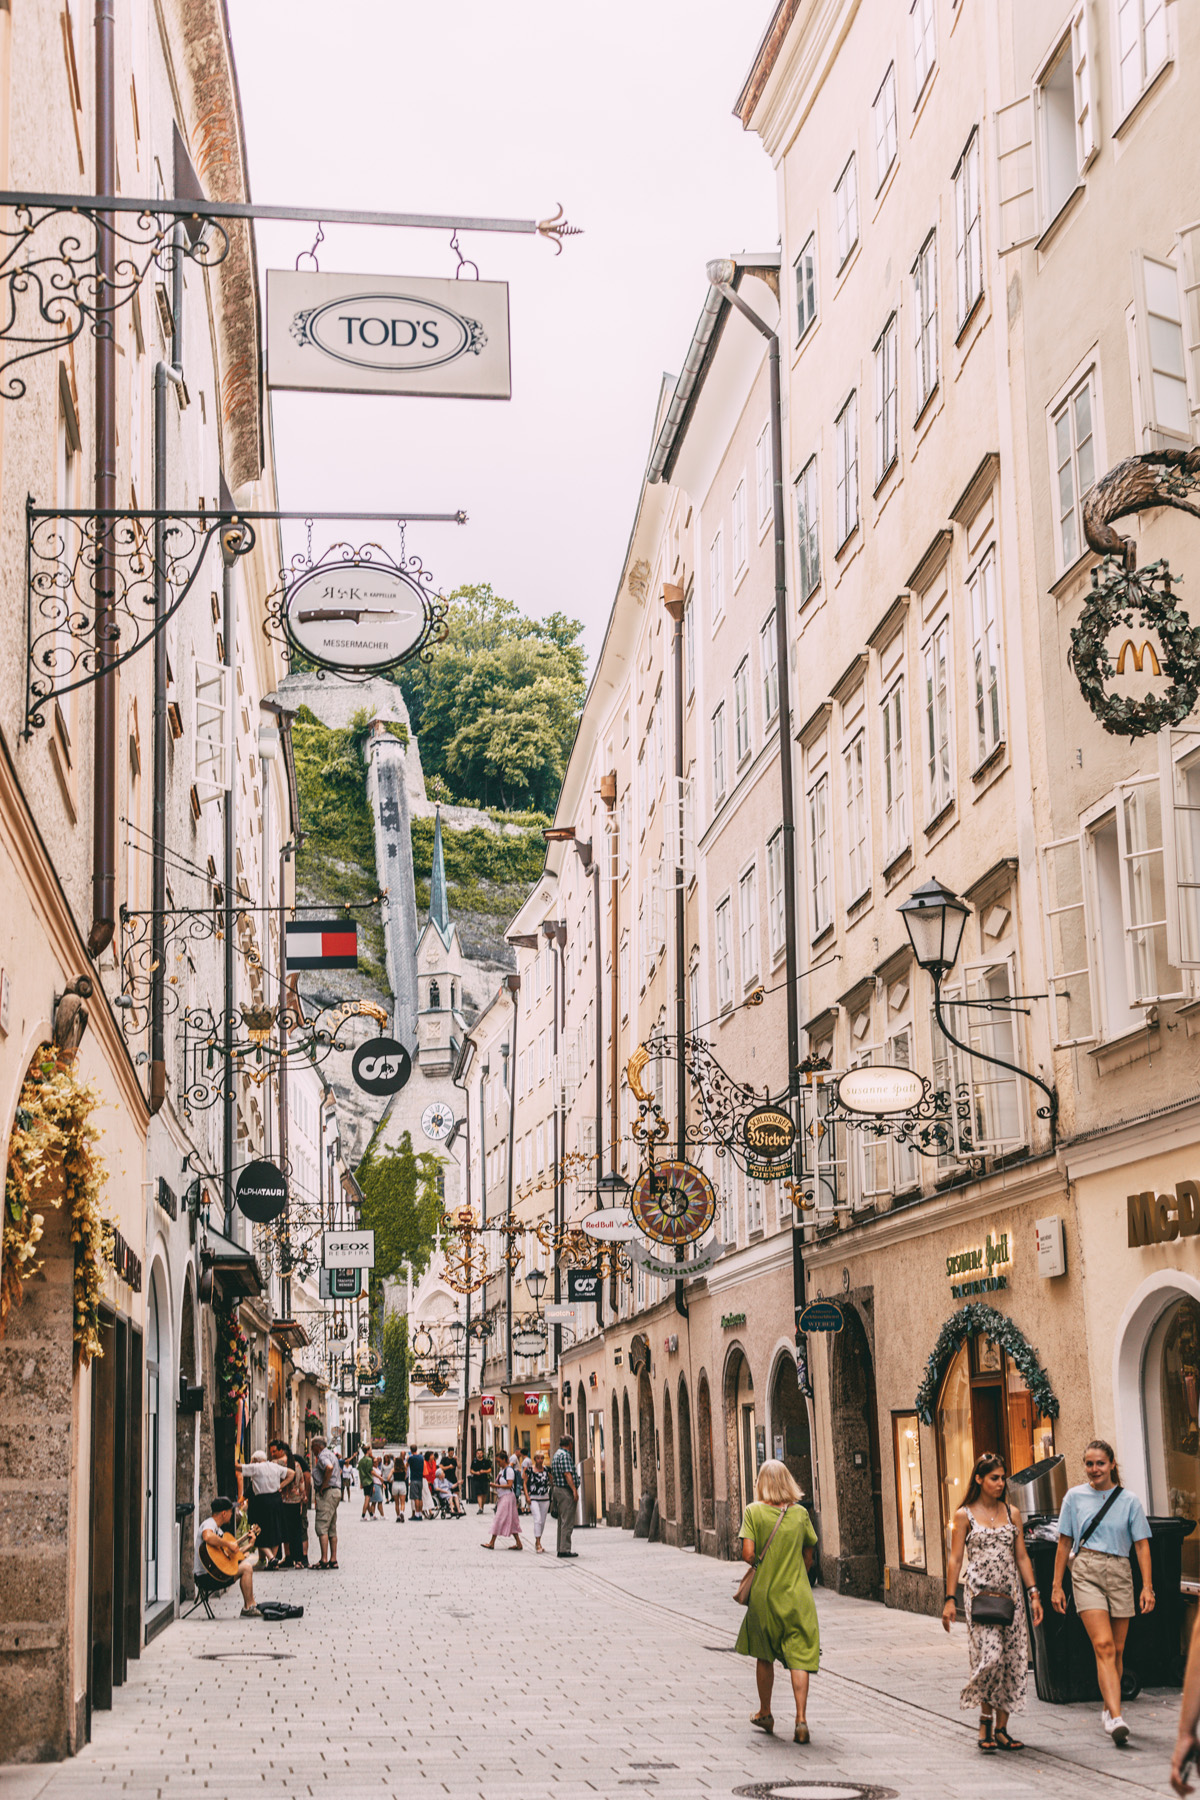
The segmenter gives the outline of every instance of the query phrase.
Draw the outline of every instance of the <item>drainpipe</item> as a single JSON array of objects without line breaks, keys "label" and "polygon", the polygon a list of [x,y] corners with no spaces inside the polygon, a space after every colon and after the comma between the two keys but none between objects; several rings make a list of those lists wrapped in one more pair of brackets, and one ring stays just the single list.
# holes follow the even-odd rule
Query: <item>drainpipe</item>
[{"label": "drainpipe", "polygon": [[[682,865],[684,748],[683,737],[683,642],[684,590],[681,584],[665,584],[663,590],[664,605],[673,622],[672,649],[675,721],[675,760],[677,827],[680,860],[674,871],[676,957],[676,1067],[677,1157],[681,1163],[687,1160],[686,1123],[687,1093],[684,1045],[686,1034],[686,994],[684,873]],[[674,1282],[674,1303],[677,1313],[684,1319],[688,1318],[683,1279]],[[684,1246],[677,1245],[674,1252],[677,1263],[684,1261]]]},{"label": "drainpipe", "polygon": [[[154,614],[155,622],[152,762],[153,768],[152,831],[152,946],[150,1111],[156,1114],[165,1100],[166,1082],[164,1007],[165,992],[166,820],[168,786],[167,767],[167,704],[168,664],[165,623],[168,601],[166,575],[165,520],[159,516],[154,523]],[[154,371],[154,509],[161,514],[167,508],[167,398],[169,382],[181,388],[179,319],[176,313],[172,365],[159,360]]]},{"label": "drainpipe", "polygon": [[[507,976],[504,981],[513,1003],[512,1036],[508,1068],[510,1112],[507,1166],[507,1193],[506,1222],[511,1226],[513,1214],[513,1167],[515,1148],[515,1103],[516,1055],[519,1015],[518,999],[520,991],[521,980],[519,972]],[[512,1311],[512,1262],[506,1258],[506,1386],[511,1389],[513,1377]],[[506,1239],[506,1246],[511,1247],[511,1236]]]},{"label": "drainpipe", "polygon": [[[610,934],[611,965],[610,974],[610,1079],[611,1167],[614,1172],[617,1168],[619,1132],[619,1054],[618,1039],[619,1015],[619,855],[614,854],[611,861],[610,882],[611,929]],[[614,769],[601,777],[599,787],[600,797],[608,813],[607,831],[610,848],[617,793],[617,777]],[[615,1317],[618,1304],[618,1287],[617,1256],[615,1246],[610,1262],[609,1295],[610,1306]],[[597,973],[598,995],[597,1064],[599,1070],[602,1029],[600,998],[601,963],[599,942],[599,922],[597,918]],[[598,1108],[598,1146],[600,1134],[601,1116]],[[597,907],[599,903],[599,890],[597,885]]]},{"label": "drainpipe", "polygon": [[[735,261],[714,261],[707,266],[708,278],[730,304],[768,341],[772,462],[776,648],[778,679],[778,725],[783,851],[784,903],[789,1101],[797,1095],[800,1057],[799,1029],[795,841],[786,574],[785,512],[784,508],[780,340],[777,332],[755,313],[734,288]],[[800,1310],[805,1302],[802,1227],[794,1217],[792,1233],[794,1305]]]},{"label": "drainpipe", "polygon": [[[94,720],[92,921],[88,939],[88,954],[98,959],[113,939],[116,920],[116,809],[118,702],[115,673],[105,672],[95,684]],[[95,191],[100,196],[116,192],[114,0],[95,0]],[[95,448],[95,502],[98,513],[116,508],[116,347],[111,317],[94,338]],[[107,671],[113,656],[116,632],[113,604],[116,581],[110,521],[98,534],[95,632],[97,667]],[[103,306],[104,290],[114,282],[115,263],[112,213],[98,217],[97,242],[98,300]]]},{"label": "drainpipe", "polygon": [[234,581],[234,567],[246,530],[234,521],[223,525],[219,533],[223,566],[223,620],[225,659],[229,679],[228,764],[229,783],[224,804],[224,897],[223,1122],[223,1234],[231,1240],[233,1220],[233,1176],[235,1113],[233,1038],[234,982],[234,894],[236,879],[236,782],[234,734],[237,603]]},{"label": "drainpipe", "polygon": [[[559,1019],[562,993],[566,990],[562,972],[562,960],[566,937],[565,924],[546,920],[542,926],[553,961],[553,1052],[555,1075],[555,1087],[552,1122],[553,1126],[554,1206],[555,1237],[558,1241],[565,1223],[565,1212],[560,1153],[561,1134],[560,1130],[559,1043]],[[562,1327],[556,1323],[554,1330],[554,1364],[556,1377],[561,1363]],[[561,1261],[555,1254],[553,1291],[555,1304],[561,1303]]]}]

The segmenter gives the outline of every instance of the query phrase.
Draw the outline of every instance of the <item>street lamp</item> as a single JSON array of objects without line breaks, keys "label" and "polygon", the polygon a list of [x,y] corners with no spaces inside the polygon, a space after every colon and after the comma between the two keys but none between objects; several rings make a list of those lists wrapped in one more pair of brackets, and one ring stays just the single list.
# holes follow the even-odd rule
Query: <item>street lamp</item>
[{"label": "street lamp", "polygon": [[532,1269],[527,1272],[525,1279],[525,1287],[534,1301],[539,1306],[547,1284],[547,1275],[542,1269]]},{"label": "street lamp", "polygon": [[614,1168],[600,1177],[596,1184],[595,1190],[598,1206],[622,1207],[626,1205],[630,1190],[630,1183]]},{"label": "street lamp", "polygon": [[448,1328],[453,1339],[455,1350],[461,1349],[466,1333],[466,1326],[461,1318],[456,1317],[450,1324]]},{"label": "street lamp", "polygon": [[932,879],[914,892],[899,908],[918,965],[933,977],[936,988],[956,961],[969,912],[968,906],[936,879]]}]

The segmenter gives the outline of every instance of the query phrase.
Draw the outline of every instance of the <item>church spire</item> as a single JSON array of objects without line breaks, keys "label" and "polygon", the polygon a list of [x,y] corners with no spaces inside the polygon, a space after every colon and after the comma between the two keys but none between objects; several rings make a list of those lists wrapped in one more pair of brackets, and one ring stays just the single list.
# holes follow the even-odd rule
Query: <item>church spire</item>
[{"label": "church spire", "polygon": [[429,914],[430,922],[436,926],[444,940],[449,937],[450,921],[444,863],[440,817],[440,806],[435,810],[435,828],[430,893]]}]

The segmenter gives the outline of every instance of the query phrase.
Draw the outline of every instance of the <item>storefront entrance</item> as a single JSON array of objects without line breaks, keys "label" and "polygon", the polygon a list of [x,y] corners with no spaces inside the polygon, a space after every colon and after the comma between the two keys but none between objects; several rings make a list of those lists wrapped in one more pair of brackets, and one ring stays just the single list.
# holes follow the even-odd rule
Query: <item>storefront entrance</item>
[{"label": "storefront entrance", "polygon": [[963,1503],[976,1460],[987,1452],[1001,1456],[1010,1475],[1054,1454],[1053,1420],[1039,1413],[1019,1368],[1001,1347],[983,1335],[974,1335],[961,1345],[951,1359],[943,1380],[936,1419],[943,1535],[948,1548],[955,1513]]},{"label": "storefront entrance", "polygon": [[832,1578],[837,1591],[870,1598],[881,1598],[883,1575],[882,1468],[873,1357],[862,1320],[854,1306],[843,1305],[844,1326],[834,1337],[832,1352],[832,1418],[835,1476],[840,1543]]},{"label": "storefront entrance", "polygon": [[[1168,1307],[1156,1324],[1148,1342],[1143,1369],[1143,1404],[1146,1428],[1150,1513],[1200,1520],[1200,1303],[1190,1297],[1181,1297]],[[1182,1580],[1200,1589],[1200,1532],[1194,1531],[1182,1544]]]}]

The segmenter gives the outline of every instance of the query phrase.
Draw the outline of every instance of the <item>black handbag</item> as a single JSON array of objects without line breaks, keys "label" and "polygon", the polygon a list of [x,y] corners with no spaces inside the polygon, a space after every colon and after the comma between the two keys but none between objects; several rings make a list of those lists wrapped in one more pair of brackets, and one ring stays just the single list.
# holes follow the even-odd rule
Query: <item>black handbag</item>
[{"label": "black handbag", "polygon": [[972,1624],[991,1625],[1003,1627],[1011,1626],[1015,1616],[1015,1600],[1009,1591],[996,1588],[982,1588],[972,1595],[970,1615]]}]

